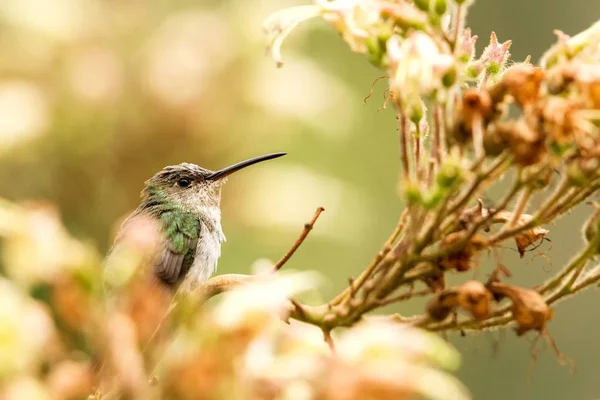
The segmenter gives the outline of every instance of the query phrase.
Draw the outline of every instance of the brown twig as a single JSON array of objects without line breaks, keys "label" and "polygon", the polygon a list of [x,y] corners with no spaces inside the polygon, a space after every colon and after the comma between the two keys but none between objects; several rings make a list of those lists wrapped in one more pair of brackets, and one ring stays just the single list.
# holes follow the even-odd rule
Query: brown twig
[{"label": "brown twig", "polygon": [[335,344],[331,335],[331,330],[327,329],[323,329],[322,331],[324,340],[328,345],[333,354],[334,352],[335,354]]},{"label": "brown twig", "polygon": [[[392,247],[402,232],[407,222],[408,214],[408,210],[405,209],[402,213],[400,218],[394,230],[384,244],[382,248],[369,265],[361,274],[358,278],[353,280],[348,289],[351,298],[364,284],[373,273],[385,256],[391,251]],[[332,305],[338,304],[346,298],[348,293],[344,290],[329,303]]]},{"label": "brown twig", "polygon": [[313,229],[314,225],[321,214],[325,209],[322,207],[318,207],[310,222],[305,224],[302,232],[298,238],[292,246],[284,256],[275,264],[273,269],[276,271],[280,270],[283,265],[288,261],[303,242],[306,238],[311,230]]},{"label": "brown twig", "polygon": [[197,289],[200,292],[203,299],[207,300],[219,294],[230,290],[237,286],[250,281],[255,277],[251,275],[237,274],[227,274],[216,276],[202,283]]},{"label": "brown twig", "polygon": [[415,297],[422,297],[427,295],[433,293],[433,290],[429,288],[418,291],[414,291],[410,290],[409,292],[405,293],[395,296],[389,297],[386,299],[379,300],[377,303],[378,306],[385,306],[397,302],[408,300]]}]

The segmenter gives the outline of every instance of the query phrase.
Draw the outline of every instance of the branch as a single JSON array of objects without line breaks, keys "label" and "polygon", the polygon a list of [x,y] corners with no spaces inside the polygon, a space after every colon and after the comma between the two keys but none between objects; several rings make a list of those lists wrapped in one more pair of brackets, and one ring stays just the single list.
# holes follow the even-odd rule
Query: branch
[{"label": "branch", "polygon": [[242,284],[250,282],[255,277],[251,275],[239,274],[225,274],[216,276],[202,283],[196,290],[201,294],[202,298],[206,301],[217,295],[230,290]]},{"label": "branch", "polygon": [[405,209],[402,214],[394,230],[384,244],[382,248],[372,261],[356,280],[352,281],[348,288],[333,299],[330,304],[335,305],[340,303],[345,299],[354,295],[364,284],[373,273],[383,259],[392,249],[392,247],[402,232],[407,223],[408,215],[408,210]]},{"label": "branch", "polygon": [[276,271],[280,270],[283,265],[288,261],[303,242],[306,238],[311,230],[313,229],[314,225],[322,212],[324,211],[324,207],[318,207],[313,217],[309,223],[305,224],[302,232],[298,238],[292,246],[288,251],[274,266],[274,270]]}]

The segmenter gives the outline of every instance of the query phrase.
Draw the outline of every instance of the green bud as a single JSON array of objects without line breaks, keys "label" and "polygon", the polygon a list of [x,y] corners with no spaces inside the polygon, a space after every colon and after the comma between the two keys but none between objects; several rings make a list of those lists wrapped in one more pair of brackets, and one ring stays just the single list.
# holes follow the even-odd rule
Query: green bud
[{"label": "green bud", "polygon": [[447,9],[447,5],[446,0],[435,0],[434,6],[434,10],[438,15],[442,15],[446,13]]},{"label": "green bud", "polygon": [[587,223],[584,226],[584,236],[586,240],[588,243],[592,241],[596,236],[598,231],[599,223],[598,218],[594,218],[594,216],[593,216],[585,222]]},{"label": "green bud", "polygon": [[403,189],[406,200],[409,204],[424,204],[423,196],[419,185],[409,181],[410,182],[404,182]]},{"label": "green bud", "polygon": [[[459,62],[464,63],[468,63],[471,59],[471,55],[469,54],[460,54],[457,59],[458,59]],[[475,68],[470,68],[473,69]]]},{"label": "green bud", "polygon": [[442,21],[442,19],[440,15],[434,13],[430,13],[429,15],[429,19],[430,23],[433,27],[441,27]]},{"label": "green bud", "polygon": [[436,208],[440,203],[444,197],[445,192],[446,194],[446,189],[437,185],[435,185],[431,192],[426,196],[424,203],[425,208],[431,210]]},{"label": "green bud", "polygon": [[429,12],[430,8],[430,0],[414,0],[416,7],[423,11]]},{"label": "green bud", "polygon": [[440,169],[436,178],[437,184],[442,188],[448,188],[452,187],[463,179],[463,172],[460,166],[452,161],[448,161],[441,165]]},{"label": "green bud", "polygon": [[408,105],[408,109],[406,110],[409,120],[415,124],[417,124],[423,119],[425,110],[424,111],[424,106],[420,98],[413,101]]},{"label": "green bud", "polygon": [[501,67],[498,63],[491,61],[486,70],[488,74],[493,75],[495,75],[499,73],[501,69]]},{"label": "green bud", "polygon": [[442,78],[442,82],[444,86],[444,87],[448,88],[452,86],[456,83],[457,77],[457,71],[455,67],[453,66]]},{"label": "green bud", "polygon": [[470,78],[474,79],[478,77],[481,73],[482,72],[482,68],[480,68],[480,65],[474,64],[475,65],[470,65],[467,69],[467,76]]},{"label": "green bud", "polygon": [[383,43],[383,47],[379,37],[369,36],[366,40],[366,46],[370,61],[376,66],[383,67],[383,60],[386,53],[385,50],[385,42]]}]

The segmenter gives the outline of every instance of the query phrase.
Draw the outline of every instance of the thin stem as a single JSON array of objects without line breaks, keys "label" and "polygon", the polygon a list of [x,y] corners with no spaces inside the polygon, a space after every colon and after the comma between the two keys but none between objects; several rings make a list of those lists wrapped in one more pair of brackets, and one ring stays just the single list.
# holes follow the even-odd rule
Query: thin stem
[{"label": "thin stem", "polygon": [[518,180],[514,183],[512,188],[502,201],[499,206],[472,224],[470,228],[463,234],[461,239],[449,246],[439,249],[433,253],[421,255],[415,258],[419,261],[428,261],[432,262],[437,260],[441,257],[447,256],[463,248],[481,228],[489,223],[497,214],[505,209],[508,204],[519,191],[523,184]]},{"label": "thin stem", "polygon": [[421,152],[422,140],[420,126],[417,122],[415,126],[416,131],[413,137],[415,151],[414,166],[416,179],[420,182],[422,177],[421,158]]},{"label": "thin stem", "polygon": [[510,228],[516,225],[525,211],[530,200],[531,199],[531,195],[533,191],[531,187],[527,187],[521,194],[521,196],[518,201],[514,211],[513,212],[512,218],[509,222],[507,227]]},{"label": "thin stem", "polygon": [[573,285],[571,290],[571,294],[575,293],[584,289],[599,281],[600,281],[600,266],[596,266],[590,270],[586,276],[578,281]]},{"label": "thin stem", "polygon": [[473,139],[473,143],[476,157],[479,158],[484,157],[485,153],[483,142],[483,120],[480,114],[477,114],[474,119],[473,124],[472,131]]},{"label": "thin stem", "polygon": [[446,119],[446,108],[436,104],[436,108],[438,112],[434,116],[436,121],[436,125],[439,129],[439,144],[440,162],[444,160],[447,156],[447,152],[446,123],[447,123]]},{"label": "thin stem", "polygon": [[346,290],[337,295],[334,299],[328,303],[332,305],[336,305],[340,303],[350,295],[357,292],[374,272],[376,268],[387,254],[391,251],[392,247],[402,232],[406,224],[408,217],[408,211],[406,208],[402,213],[398,222],[394,230],[388,238],[380,251],[358,278],[354,280]]},{"label": "thin stem", "polygon": [[410,180],[410,169],[409,160],[408,141],[407,137],[408,133],[408,120],[405,115],[401,111],[399,106],[397,106],[397,117],[399,125],[398,127],[400,146],[400,155],[403,169],[403,173],[405,180]]},{"label": "thin stem", "polygon": [[313,228],[317,220],[321,214],[324,210],[324,207],[318,207],[310,222],[304,225],[304,227],[300,235],[289,250],[286,253],[273,267],[274,271],[278,271],[292,256],[303,242]]},{"label": "thin stem", "polygon": [[477,174],[475,178],[463,195],[459,197],[449,209],[447,214],[451,215],[465,207],[469,201],[471,201],[473,196],[479,188],[481,184],[496,177],[498,175],[505,172],[510,166],[510,158],[507,153],[503,153],[485,170]]},{"label": "thin stem", "polygon": [[[590,259],[596,252],[598,247],[599,239],[595,238],[594,240],[590,241],[586,247],[562,269],[559,273],[543,284],[536,288],[537,291],[541,293],[546,293],[559,286],[563,279],[573,271],[582,270]],[[577,276],[575,276],[572,282],[574,282]]]},{"label": "thin stem", "polygon": [[464,6],[463,4],[458,4],[455,16],[452,44],[455,50],[457,47],[460,34],[462,31],[464,23],[464,18],[463,14]]},{"label": "thin stem", "polygon": [[568,177],[564,177],[558,186],[555,191],[540,208],[536,214],[528,221],[523,224],[498,232],[487,241],[490,246],[498,243],[510,237],[512,237],[526,230],[531,229],[545,221],[544,216],[558,201],[563,195],[569,185]]},{"label": "thin stem", "polygon": [[389,297],[385,299],[379,300],[377,302],[377,306],[382,307],[380,306],[385,306],[393,303],[408,300],[415,297],[422,297],[427,295],[433,293],[433,290],[429,288],[418,291],[412,291],[395,296]]},{"label": "thin stem", "polygon": [[440,105],[436,103],[434,107],[434,132],[432,140],[431,151],[431,157],[434,161],[434,171],[437,171],[441,163],[442,158],[441,149],[441,142],[443,126],[443,121],[441,113],[441,109]]}]

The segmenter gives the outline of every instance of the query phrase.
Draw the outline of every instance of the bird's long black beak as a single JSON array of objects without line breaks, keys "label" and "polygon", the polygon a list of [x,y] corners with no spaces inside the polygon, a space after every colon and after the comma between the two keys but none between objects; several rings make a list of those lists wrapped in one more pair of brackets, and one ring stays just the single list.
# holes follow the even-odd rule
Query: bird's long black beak
[{"label": "bird's long black beak", "polygon": [[283,152],[278,153],[274,153],[260,156],[240,162],[217,171],[216,171],[205,177],[206,180],[211,180],[215,181],[223,178],[231,174],[254,164],[283,156],[288,153]]}]

